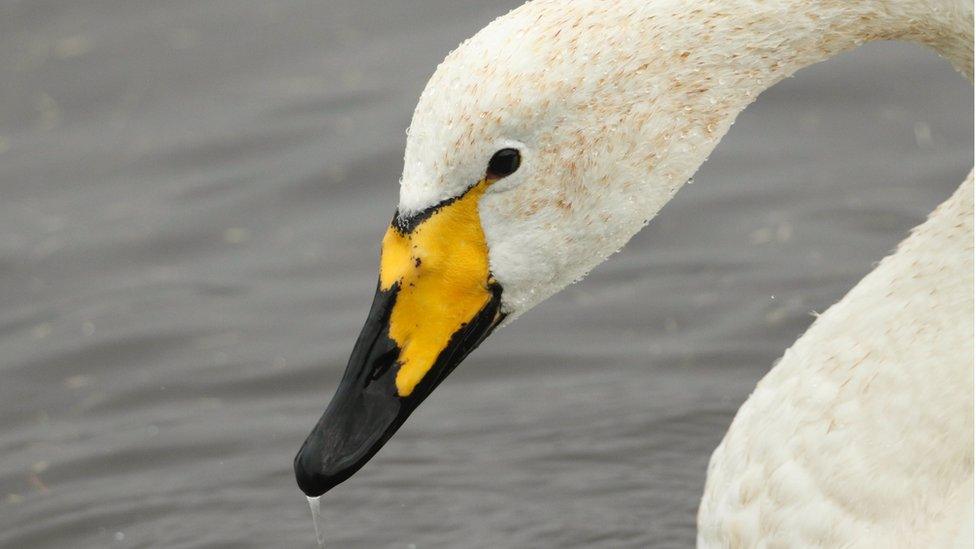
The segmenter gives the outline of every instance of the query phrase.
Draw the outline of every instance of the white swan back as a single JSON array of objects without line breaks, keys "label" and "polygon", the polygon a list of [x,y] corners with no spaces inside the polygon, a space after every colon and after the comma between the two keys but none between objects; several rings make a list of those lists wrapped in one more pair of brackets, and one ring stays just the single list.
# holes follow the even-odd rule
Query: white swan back
[{"label": "white swan back", "polygon": [[973,414],[973,177],[972,172],[958,190],[867,276],[839,302],[822,314],[762,381],[738,413],[709,466],[707,485],[699,514],[699,546],[752,547],[762,542],[786,546],[947,547],[972,524]]}]

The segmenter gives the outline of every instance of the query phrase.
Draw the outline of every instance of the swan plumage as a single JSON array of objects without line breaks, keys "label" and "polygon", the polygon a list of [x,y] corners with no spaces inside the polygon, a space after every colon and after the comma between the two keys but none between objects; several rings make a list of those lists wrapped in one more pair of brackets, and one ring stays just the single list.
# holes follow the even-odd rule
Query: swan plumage
[{"label": "swan plumage", "polygon": [[[931,46],[972,80],[972,5],[965,0],[700,0],[534,0],[497,19],[450,54],[437,69],[421,96],[408,131],[398,211],[384,241],[378,295],[337,396],[295,460],[299,483],[308,495],[318,495],[352,475],[393,433],[415,406],[490,332],[581,277],[620,248],[645,225],[698,169],[741,111],[765,89],[802,68],[872,40],[905,39]],[[973,174],[956,192],[836,305],[820,316],[761,382],[736,417],[712,459],[698,520],[700,547],[932,545],[964,539],[972,520],[973,416]],[[519,168],[498,178],[485,169],[494,153],[514,149],[521,154]],[[410,382],[397,375],[409,359]]]},{"label": "swan plumage", "polygon": [[971,172],[959,189],[850,292],[820,316],[764,378],[740,410],[710,462],[707,483],[699,514],[699,545],[750,547],[778,542],[785,546],[948,547],[972,513],[973,425],[973,177]]}]

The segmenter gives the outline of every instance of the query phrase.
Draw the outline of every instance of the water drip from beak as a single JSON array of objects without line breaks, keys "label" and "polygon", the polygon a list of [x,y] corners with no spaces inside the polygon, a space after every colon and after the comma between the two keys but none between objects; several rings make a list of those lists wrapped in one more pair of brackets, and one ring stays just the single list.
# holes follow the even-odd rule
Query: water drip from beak
[{"label": "water drip from beak", "polygon": [[321,496],[317,497],[307,497],[313,521],[317,543],[320,548],[324,548],[324,517],[320,505],[320,500]]}]

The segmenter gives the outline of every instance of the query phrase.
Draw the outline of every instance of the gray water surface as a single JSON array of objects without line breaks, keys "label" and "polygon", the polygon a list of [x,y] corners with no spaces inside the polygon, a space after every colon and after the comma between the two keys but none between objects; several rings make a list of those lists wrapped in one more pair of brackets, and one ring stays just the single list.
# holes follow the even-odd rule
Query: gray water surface
[{"label": "gray water surface", "polygon": [[[448,0],[400,2],[9,0],[0,4],[0,547],[313,547],[314,535],[306,503],[293,481],[291,459],[332,395],[375,288],[379,240],[394,210],[406,128],[416,99],[434,67],[456,44],[519,2]],[[753,385],[819,312],[838,299],[960,182],[973,163],[973,88],[936,55],[913,45],[873,44],[806,71],[768,91],[744,114],[698,175],[628,247],[588,277],[490,338],[437,390],[370,464],[323,499],[331,547],[690,547],[707,458]]]}]

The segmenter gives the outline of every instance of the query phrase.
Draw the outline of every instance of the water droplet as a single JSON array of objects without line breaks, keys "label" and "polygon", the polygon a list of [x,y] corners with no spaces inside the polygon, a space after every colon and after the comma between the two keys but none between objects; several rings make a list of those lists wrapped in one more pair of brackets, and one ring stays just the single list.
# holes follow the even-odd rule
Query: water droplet
[{"label": "water droplet", "polygon": [[320,548],[324,548],[324,519],[320,504],[320,497],[307,497],[310,509],[312,515],[316,538],[316,540]]}]

